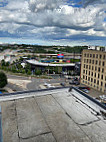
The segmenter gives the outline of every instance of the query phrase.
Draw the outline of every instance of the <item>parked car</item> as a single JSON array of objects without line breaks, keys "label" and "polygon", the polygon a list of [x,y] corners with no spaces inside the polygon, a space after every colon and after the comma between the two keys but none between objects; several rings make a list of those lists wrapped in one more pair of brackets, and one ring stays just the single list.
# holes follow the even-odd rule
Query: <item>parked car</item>
[{"label": "parked car", "polygon": [[72,80],[68,83],[70,84],[73,85],[71,84],[75,85],[79,85],[80,84],[79,81],[76,81]]},{"label": "parked car", "polygon": [[81,89],[83,92],[88,93],[90,92],[86,89]]},{"label": "parked car", "polygon": [[90,90],[90,88],[88,87],[78,87],[78,89],[81,89],[79,90],[84,89]]}]

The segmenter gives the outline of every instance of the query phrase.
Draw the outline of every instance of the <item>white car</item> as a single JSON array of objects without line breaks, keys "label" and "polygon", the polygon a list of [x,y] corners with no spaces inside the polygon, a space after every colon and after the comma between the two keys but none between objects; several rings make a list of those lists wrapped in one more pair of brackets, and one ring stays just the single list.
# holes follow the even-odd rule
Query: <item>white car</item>
[{"label": "white car", "polygon": [[86,89],[82,89],[83,92],[88,93],[90,92]]}]

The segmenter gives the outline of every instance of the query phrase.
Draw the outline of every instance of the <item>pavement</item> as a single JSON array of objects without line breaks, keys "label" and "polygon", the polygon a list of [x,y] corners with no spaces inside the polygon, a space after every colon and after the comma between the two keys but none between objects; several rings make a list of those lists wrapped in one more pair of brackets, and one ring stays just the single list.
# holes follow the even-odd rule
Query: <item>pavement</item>
[{"label": "pavement", "polygon": [[62,76],[61,78],[58,76],[56,76],[52,79],[43,79],[32,77],[30,77],[20,76],[7,74],[8,82],[7,87],[6,85],[6,89],[9,93],[21,91],[32,90],[40,90],[42,88],[46,88],[42,85],[45,83],[54,84],[57,86],[57,84],[61,84],[60,83],[65,81],[65,80]]},{"label": "pavement", "polygon": [[[60,83],[65,82],[65,85],[68,86],[69,86],[69,83],[70,79],[67,79],[62,76],[62,77],[55,75],[53,79],[43,79],[31,77],[18,76],[14,75],[8,75],[9,82],[7,86],[6,85],[8,92],[12,92],[13,91],[15,92],[29,90],[38,90],[43,89],[45,88],[44,83],[47,83],[57,87],[57,86],[61,86]],[[88,94],[89,95],[95,98],[100,97],[98,96],[103,95],[103,93],[92,88],[91,88]],[[80,86],[86,86],[82,84],[81,84]]]}]

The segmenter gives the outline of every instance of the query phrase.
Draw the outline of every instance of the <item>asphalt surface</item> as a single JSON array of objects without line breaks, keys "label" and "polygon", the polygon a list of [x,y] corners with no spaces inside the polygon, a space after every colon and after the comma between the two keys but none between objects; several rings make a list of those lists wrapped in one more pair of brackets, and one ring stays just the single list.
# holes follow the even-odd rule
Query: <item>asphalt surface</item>
[{"label": "asphalt surface", "polygon": [[32,90],[40,90],[41,89],[40,86],[42,84],[47,83],[51,84],[54,83],[58,83],[65,82],[65,78],[63,77],[58,76],[54,76],[54,78],[52,79],[43,79],[37,78],[31,77],[33,78],[29,77],[20,76],[12,75],[7,75],[8,79],[23,80],[32,80],[30,81],[32,82],[27,84],[27,88],[25,89],[26,88],[22,88],[14,84],[8,83],[9,84],[5,87],[11,88],[13,91],[17,91]]},{"label": "asphalt surface", "polygon": [[53,84],[51,83],[59,83],[64,82],[64,79],[59,78],[55,79],[44,79],[32,78],[31,80],[33,81],[27,85],[27,89],[30,90],[37,90],[42,89],[38,86],[45,83]]},{"label": "asphalt surface", "polygon": [[[66,81],[67,80],[63,77],[65,76],[60,76],[62,77],[55,75],[54,75],[53,79],[42,79],[31,77],[33,78],[29,77],[20,76],[12,75],[8,75],[6,76],[10,79],[14,79],[19,80],[17,79],[22,80],[31,80],[31,83],[27,84],[26,89],[24,88],[22,88],[14,84],[9,83],[7,86],[9,88],[10,88],[15,92],[21,91],[32,90],[41,90],[40,85],[42,84],[43,85],[45,83],[52,84],[59,83],[59,84]],[[103,95],[103,93],[98,91],[91,88],[88,94],[90,96],[94,97],[94,98],[99,96],[102,95]],[[81,84],[80,84],[80,86],[86,86]]]},{"label": "asphalt surface", "polygon": [[14,84],[9,83],[5,86],[11,89],[15,92],[16,91],[24,91],[24,89]]}]

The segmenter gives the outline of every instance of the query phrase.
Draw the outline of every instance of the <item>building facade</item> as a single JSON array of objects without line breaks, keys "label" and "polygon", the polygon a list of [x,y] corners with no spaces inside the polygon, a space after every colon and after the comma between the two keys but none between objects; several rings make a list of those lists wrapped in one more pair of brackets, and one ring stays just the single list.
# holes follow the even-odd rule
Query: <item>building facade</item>
[{"label": "building facade", "polygon": [[83,50],[82,54],[81,65],[81,83],[89,86],[93,88],[102,92],[106,93],[106,52],[94,50],[85,50],[87,49]]}]

